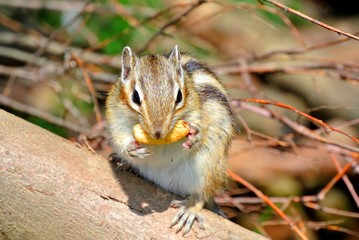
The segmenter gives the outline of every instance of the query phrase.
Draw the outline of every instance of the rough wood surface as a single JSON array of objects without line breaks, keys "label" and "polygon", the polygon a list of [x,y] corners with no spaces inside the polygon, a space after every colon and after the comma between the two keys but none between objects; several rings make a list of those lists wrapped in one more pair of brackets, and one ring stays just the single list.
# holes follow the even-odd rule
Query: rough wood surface
[{"label": "rough wood surface", "polygon": [[[0,239],[140,239],[181,239],[182,235],[169,228],[169,223],[177,210],[168,208],[169,202],[177,197],[172,194],[167,193],[148,182],[127,172],[119,172],[115,169],[102,157],[94,154],[82,147],[12,115],[0,109]],[[204,211],[206,222],[206,230],[198,230],[196,222],[193,230],[187,238],[191,239],[202,238],[219,239],[264,239],[264,238],[208,211]]]}]

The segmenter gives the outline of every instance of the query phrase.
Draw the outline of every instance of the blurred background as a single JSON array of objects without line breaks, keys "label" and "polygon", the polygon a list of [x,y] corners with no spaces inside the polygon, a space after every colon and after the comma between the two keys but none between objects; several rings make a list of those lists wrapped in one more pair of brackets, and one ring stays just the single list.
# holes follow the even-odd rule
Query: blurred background
[{"label": "blurred background", "polygon": [[[294,14],[290,9],[294,9],[332,27],[354,34],[359,33],[359,9],[355,0],[340,1],[336,0],[280,0],[286,7],[280,8],[267,1],[243,0],[207,1],[155,0],[151,1],[127,0],[12,0],[0,0],[0,107],[61,136],[87,145],[106,158],[111,152],[111,147],[107,139],[103,114],[106,95],[111,85],[117,78],[121,67],[120,56],[123,47],[128,45],[139,54],[168,52],[177,44],[182,51],[187,52],[205,61],[221,79],[231,94],[233,107],[241,124],[241,133],[235,138],[230,154],[230,164],[233,171],[254,185],[273,201],[296,223],[309,239],[359,239],[358,159],[359,147],[355,140],[359,135],[359,42],[321,27]],[[274,239],[298,239],[296,233],[292,231],[288,224],[258,197],[239,183],[232,182],[230,191],[217,197],[216,201],[231,220],[245,227]],[[315,119],[321,120],[335,128],[334,132]],[[259,99],[266,100],[269,105],[258,104]],[[283,108],[280,103],[290,105],[292,109]],[[347,165],[347,171],[340,171]]]}]

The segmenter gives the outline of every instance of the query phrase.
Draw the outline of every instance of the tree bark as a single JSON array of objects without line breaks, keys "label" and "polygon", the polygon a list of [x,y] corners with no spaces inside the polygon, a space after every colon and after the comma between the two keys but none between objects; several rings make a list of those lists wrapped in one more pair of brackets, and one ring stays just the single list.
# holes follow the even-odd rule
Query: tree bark
[{"label": "tree bark", "polygon": [[[150,183],[128,172],[119,171],[104,158],[91,152],[78,144],[67,140],[60,137],[0,109],[0,239],[151,239],[182,239],[181,233],[176,234],[174,229],[169,228],[170,222],[177,210],[169,208],[170,201],[179,197],[162,190]],[[196,222],[187,238],[242,239],[263,239],[265,238],[214,214],[206,210],[202,212],[206,218],[206,230],[199,230]]]}]

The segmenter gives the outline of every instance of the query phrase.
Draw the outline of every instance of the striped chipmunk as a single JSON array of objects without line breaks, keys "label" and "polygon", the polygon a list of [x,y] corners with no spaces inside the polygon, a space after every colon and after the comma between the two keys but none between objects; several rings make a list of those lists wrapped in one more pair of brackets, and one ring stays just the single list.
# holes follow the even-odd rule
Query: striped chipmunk
[{"label": "striped chipmunk", "polygon": [[[200,228],[204,228],[204,218],[200,212],[206,203],[213,206],[213,199],[216,191],[226,189],[227,181],[227,158],[230,145],[237,128],[235,117],[230,107],[228,95],[225,89],[216,76],[205,64],[185,53],[180,53],[177,46],[168,54],[161,54],[138,56],[128,47],[124,47],[122,54],[122,69],[120,77],[110,90],[106,102],[106,115],[109,133],[111,137],[115,156],[124,161],[137,171],[140,175],[167,190],[186,198],[186,200],[173,201],[170,206],[180,208],[172,221],[171,226],[176,226],[177,232],[183,230],[184,235],[189,232],[194,221],[197,220]],[[164,139],[179,119],[189,123],[190,129],[187,136],[176,142],[160,145],[150,145],[142,144],[134,139],[133,130],[134,125],[140,124],[144,131],[154,139]]]}]

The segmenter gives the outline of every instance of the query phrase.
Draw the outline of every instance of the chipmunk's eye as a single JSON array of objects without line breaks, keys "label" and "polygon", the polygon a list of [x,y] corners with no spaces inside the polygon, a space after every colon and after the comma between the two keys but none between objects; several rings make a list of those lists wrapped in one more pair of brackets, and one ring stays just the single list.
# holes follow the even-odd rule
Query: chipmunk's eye
[{"label": "chipmunk's eye", "polygon": [[135,104],[140,105],[141,104],[140,97],[137,91],[138,90],[134,90],[132,94],[132,100]]},{"label": "chipmunk's eye", "polygon": [[182,94],[181,90],[178,90],[178,91],[176,99],[176,104],[180,103],[182,100]]}]

